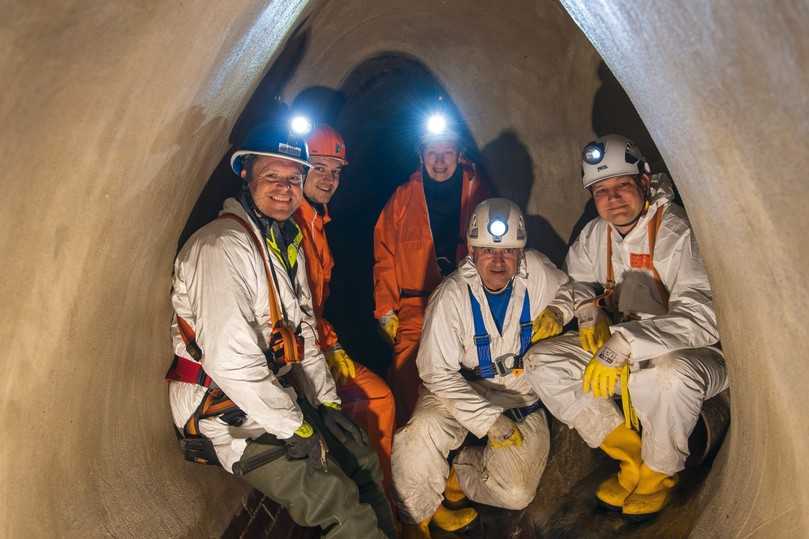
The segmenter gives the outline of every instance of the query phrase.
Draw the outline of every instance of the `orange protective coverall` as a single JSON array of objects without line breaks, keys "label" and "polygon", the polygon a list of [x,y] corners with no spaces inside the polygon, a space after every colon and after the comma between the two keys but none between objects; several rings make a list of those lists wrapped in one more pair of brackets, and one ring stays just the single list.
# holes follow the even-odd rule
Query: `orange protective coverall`
[{"label": "orange protective coverall", "polygon": [[[392,488],[391,475],[391,457],[393,434],[395,423],[395,406],[393,394],[383,379],[361,364],[356,362],[356,376],[346,383],[337,386],[337,390],[342,402],[342,408],[348,417],[367,430],[372,445],[376,448],[384,474],[386,489],[390,492]],[[324,226],[331,220],[327,212],[321,217],[308,201],[304,198],[293,217],[303,232],[303,246],[315,317],[317,322],[318,343],[324,353],[338,344],[338,337],[333,327],[324,317],[325,302],[329,294],[329,283],[331,279],[334,260],[328,244]]]},{"label": "orange protective coverall", "polygon": [[[436,257],[421,171],[417,169],[406,183],[398,187],[380,214],[374,232],[374,272],[375,317],[378,319],[393,310],[399,318],[399,329],[394,343],[393,362],[388,374],[388,380],[396,399],[398,425],[404,425],[414,410],[421,384],[415,362],[428,297],[441,281],[442,277]],[[467,255],[465,238],[468,223],[475,206],[489,196],[489,190],[478,174],[474,164],[462,160],[462,181],[458,247],[456,255],[457,264]]]}]

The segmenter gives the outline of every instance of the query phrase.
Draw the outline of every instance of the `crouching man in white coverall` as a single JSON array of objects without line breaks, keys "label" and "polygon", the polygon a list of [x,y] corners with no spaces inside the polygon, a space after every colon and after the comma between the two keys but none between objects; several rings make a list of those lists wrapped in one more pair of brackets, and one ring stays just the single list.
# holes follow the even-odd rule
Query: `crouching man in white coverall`
[{"label": "crouching man in white coverall", "polygon": [[[470,221],[466,238],[471,255],[438,286],[429,301],[417,360],[418,372],[425,385],[411,419],[394,437],[393,458],[393,478],[407,537],[430,537],[429,524],[450,532],[466,527],[478,516],[474,508],[463,506],[467,500],[519,511],[527,506],[535,495],[549,450],[549,433],[543,409],[521,370],[521,357],[532,342],[532,322],[553,298],[560,285],[569,279],[543,255],[533,250],[524,250],[526,235],[524,219],[517,205],[505,199],[490,199],[478,204]],[[487,440],[486,446],[464,446],[450,467],[447,460],[450,451],[460,448],[468,433]]]},{"label": "crouching man in white coverall", "polygon": [[172,331],[175,360],[167,376],[171,408],[187,461],[221,465],[226,471],[243,477],[249,484],[289,510],[290,515],[299,525],[320,527],[327,538],[395,537],[392,515],[381,486],[382,474],[376,454],[367,444],[367,434],[343,415],[332,375],[315,340],[313,311],[301,243],[303,234],[291,218],[301,201],[303,180],[309,164],[305,142],[284,129],[268,126],[254,129],[230,163],[244,183],[240,197],[227,199],[219,218],[200,229],[189,239],[176,258],[172,297],[175,314]]},{"label": "crouching man in white coverall", "polygon": [[[641,519],[656,515],[665,505],[688,456],[688,438],[696,424],[703,402],[728,387],[723,354],[716,348],[719,338],[710,285],[684,209],[674,204],[671,180],[663,174],[653,175],[637,147],[625,137],[609,135],[586,145],[583,156],[583,186],[591,191],[599,217],[587,224],[567,255],[566,266],[571,279],[539,318],[539,338],[560,334],[564,325],[577,315],[580,331],[540,342],[524,358],[527,377],[551,414],[578,432],[590,447],[599,447],[620,463],[620,471],[599,486],[595,496],[604,504],[631,518]],[[621,393],[624,417],[611,397]],[[631,428],[639,420],[643,439]]]}]

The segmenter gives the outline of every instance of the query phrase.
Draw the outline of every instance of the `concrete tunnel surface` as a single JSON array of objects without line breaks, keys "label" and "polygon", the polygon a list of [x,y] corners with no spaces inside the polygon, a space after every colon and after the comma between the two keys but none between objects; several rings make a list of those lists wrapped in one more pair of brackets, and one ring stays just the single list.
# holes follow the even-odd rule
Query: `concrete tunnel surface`
[{"label": "concrete tunnel surface", "polygon": [[[808,537],[809,526],[809,416],[804,407],[809,365],[800,346],[809,339],[806,321],[809,211],[808,151],[809,5],[800,1],[641,2],[594,0],[507,0],[499,3],[318,1],[122,3],[41,1],[4,3],[0,35],[4,89],[0,103],[6,194],[1,200],[3,277],[0,281],[3,353],[0,535],[4,537],[218,537],[240,507],[248,488],[217,469],[184,463],[172,431],[163,376],[168,363],[169,287],[177,240],[209,176],[227,150],[233,125],[266,72],[291,42],[299,51],[278,91],[287,102],[309,86],[339,88],[354,68],[368,60],[391,52],[418,60],[433,74],[454,101],[481,149],[510,132],[528,152],[532,183],[524,205],[530,215],[541,216],[562,239],[569,237],[587,200],[576,179],[580,146],[594,135],[593,108],[600,87],[599,66],[603,60],[625,90],[677,184],[699,242],[711,280],[731,380],[733,425],[699,496],[692,537]],[[511,188],[507,177],[496,187]]]}]

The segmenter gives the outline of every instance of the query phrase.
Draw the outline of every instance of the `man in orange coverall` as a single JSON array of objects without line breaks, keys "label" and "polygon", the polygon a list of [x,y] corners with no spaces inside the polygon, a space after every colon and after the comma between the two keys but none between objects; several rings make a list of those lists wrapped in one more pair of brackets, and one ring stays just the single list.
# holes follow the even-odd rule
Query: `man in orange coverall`
[{"label": "man in orange coverall", "polygon": [[304,196],[294,218],[303,232],[303,248],[317,326],[318,340],[337,386],[337,392],[341,399],[343,412],[358,424],[365,428],[378,455],[383,469],[386,489],[390,492],[391,484],[390,466],[395,414],[395,403],[390,389],[382,379],[365,366],[352,360],[340,344],[334,328],[324,317],[325,303],[327,299],[334,261],[326,236],[325,226],[330,220],[327,206],[339,186],[341,170],[347,165],[345,144],[340,134],[327,125],[320,125],[307,140],[312,167],[305,180],[303,192]]},{"label": "man in orange coverall", "polygon": [[398,187],[380,214],[374,230],[374,272],[375,316],[393,348],[393,363],[387,377],[396,399],[397,424],[404,425],[411,415],[418,398],[420,382],[415,362],[428,297],[445,275],[450,274],[467,255],[465,237],[469,219],[476,205],[489,196],[489,191],[482,181],[474,164],[463,158],[460,136],[444,115],[436,114],[429,117],[418,148],[420,166],[403,185]]}]

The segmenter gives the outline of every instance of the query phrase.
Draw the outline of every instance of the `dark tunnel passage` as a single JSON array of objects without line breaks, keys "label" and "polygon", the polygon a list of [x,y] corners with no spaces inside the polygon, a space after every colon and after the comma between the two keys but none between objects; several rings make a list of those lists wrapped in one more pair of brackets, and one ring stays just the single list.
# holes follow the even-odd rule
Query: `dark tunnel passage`
[{"label": "dark tunnel passage", "polygon": [[168,366],[171,270],[178,248],[192,232],[215,217],[223,199],[240,189],[226,163],[230,151],[259,118],[271,118],[298,101],[346,132],[352,162],[334,204],[335,219],[328,232],[338,259],[337,284],[328,310],[353,352],[383,374],[389,358],[370,317],[369,230],[387,195],[417,164],[411,146],[399,152],[386,140],[387,162],[375,161],[363,107],[372,107],[387,129],[409,119],[405,105],[394,101],[442,92],[457,108],[478,156],[499,193],[516,200],[527,214],[532,244],[558,262],[592,212],[578,176],[582,144],[599,134],[618,130],[636,139],[656,170],[670,170],[686,208],[710,278],[731,385],[733,423],[708,475],[693,482],[656,524],[630,528],[599,517],[583,523],[576,512],[607,462],[570,430],[551,425],[552,454],[524,530],[560,537],[579,537],[570,528],[629,537],[767,538],[808,536],[809,530],[809,415],[803,412],[809,369],[799,346],[809,338],[805,322],[808,212],[806,91],[809,81],[809,15],[803,2],[671,2],[608,2],[504,0],[496,5],[480,2],[322,0],[138,3],[42,1],[8,3],[0,33],[4,93],[0,105],[5,130],[0,142],[9,190],[0,198],[4,271],[0,284],[3,443],[0,450],[0,537],[219,537],[251,524],[261,536],[278,536],[289,516],[263,504],[244,483],[218,469],[184,462],[171,423],[164,375]]}]

